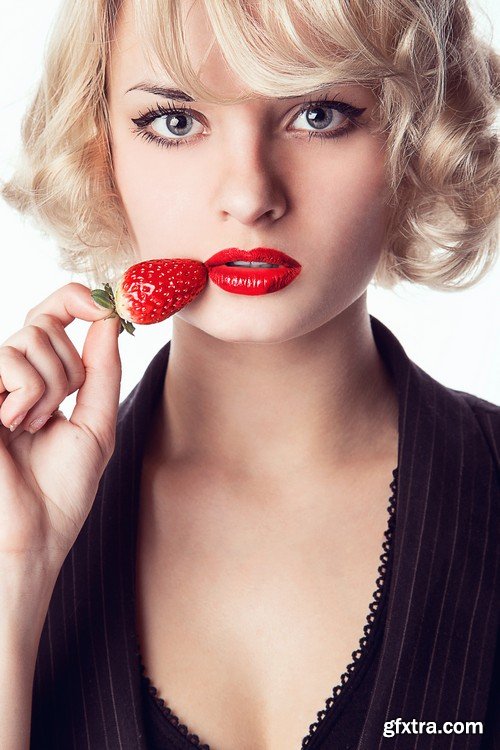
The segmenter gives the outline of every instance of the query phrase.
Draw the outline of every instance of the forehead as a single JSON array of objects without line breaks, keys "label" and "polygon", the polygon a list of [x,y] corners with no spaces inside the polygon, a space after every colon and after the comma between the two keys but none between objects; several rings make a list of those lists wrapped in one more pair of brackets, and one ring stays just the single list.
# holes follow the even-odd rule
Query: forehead
[{"label": "forehead", "polygon": [[[210,7],[204,0],[175,0],[169,9],[165,0],[124,0],[117,18],[108,69],[107,93],[113,96],[120,88],[123,93],[140,82],[151,81],[162,87],[182,89],[198,101],[204,100],[229,103],[256,98],[295,98],[330,88],[334,85],[371,89],[373,76],[360,62],[363,58],[358,49],[351,49],[352,34],[345,47],[343,11],[332,5],[329,22],[325,23],[325,7],[316,0],[294,0],[293,8],[279,0],[239,0]],[[360,41],[364,35],[357,32],[354,37]],[[310,13],[314,4],[316,13]]]},{"label": "forehead", "polygon": [[[186,47],[194,71],[199,74],[201,81],[209,88],[227,97],[239,96],[248,92],[248,88],[228,65],[223,56],[214,34],[210,20],[203,3],[196,0],[179,0],[178,6],[181,15]],[[141,36],[141,30],[136,23],[134,0],[124,0],[117,19],[114,41],[111,46],[110,79],[121,88],[143,80],[156,80],[167,86],[175,87],[176,83],[154,60],[154,56],[148,53],[148,40]]]}]

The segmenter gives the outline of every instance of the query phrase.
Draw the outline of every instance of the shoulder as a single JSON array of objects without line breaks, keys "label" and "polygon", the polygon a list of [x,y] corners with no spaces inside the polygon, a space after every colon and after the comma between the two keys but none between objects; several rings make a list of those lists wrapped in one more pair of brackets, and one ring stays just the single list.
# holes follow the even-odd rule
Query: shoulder
[{"label": "shoulder", "polygon": [[462,391],[450,388],[447,389],[467,402],[472,409],[476,412],[486,412],[492,416],[497,422],[500,420],[500,406],[467,392]]},{"label": "shoulder", "polygon": [[407,360],[409,372],[402,402],[419,427],[415,429],[422,439],[437,440],[447,445],[447,451],[453,450],[459,464],[471,469],[496,475],[496,484],[500,495],[500,406],[483,398],[447,385],[432,376],[413,361]]},{"label": "shoulder", "polygon": [[500,472],[500,406],[472,394],[454,389],[447,389],[454,393],[456,397],[461,399],[473,416],[486,441],[493,456],[496,466],[498,472]]}]

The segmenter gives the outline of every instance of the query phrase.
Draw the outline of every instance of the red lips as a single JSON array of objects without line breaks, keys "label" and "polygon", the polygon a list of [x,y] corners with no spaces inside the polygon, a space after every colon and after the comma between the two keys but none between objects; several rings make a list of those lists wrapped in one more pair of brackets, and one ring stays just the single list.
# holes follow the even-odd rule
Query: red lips
[{"label": "red lips", "polygon": [[262,247],[258,247],[251,250],[245,251],[238,248],[228,248],[217,253],[204,262],[207,267],[211,267],[224,264],[232,261],[263,262],[285,266],[291,268],[301,268],[300,264],[288,255],[276,249]]},{"label": "red lips", "polygon": [[[248,251],[241,250],[237,248],[229,248],[221,251],[210,257],[204,264],[208,269],[210,280],[222,289],[231,293],[249,295],[258,295],[270,293],[280,290],[289,284],[297,277],[301,270],[301,264],[286,254],[273,248],[258,247]],[[230,266],[224,265],[233,261],[264,262],[278,266],[273,268]]]}]

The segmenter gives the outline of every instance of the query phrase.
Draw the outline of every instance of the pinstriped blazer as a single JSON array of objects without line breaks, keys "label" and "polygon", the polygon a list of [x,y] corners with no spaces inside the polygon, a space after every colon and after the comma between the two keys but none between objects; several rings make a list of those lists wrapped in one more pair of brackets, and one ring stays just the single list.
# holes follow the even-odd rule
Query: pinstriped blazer
[{"label": "pinstriped blazer", "polygon": [[[370,315],[376,345],[396,384],[399,405],[398,491],[393,566],[379,668],[357,750],[450,750],[500,749],[499,706],[495,701],[494,676],[498,674],[499,570],[498,541],[500,492],[500,407],[472,395],[443,386],[410,360],[395,336],[379,321]],[[133,391],[119,406],[115,451],[101,479],[93,507],[58,576],[40,641],[33,687],[31,750],[147,750],[141,708],[139,650],[135,625],[135,564],[141,461],[151,412],[161,397],[171,342],[158,351]],[[383,736],[383,722],[396,718],[441,723],[448,721],[484,721],[484,734],[424,735],[402,733],[390,738]]]}]

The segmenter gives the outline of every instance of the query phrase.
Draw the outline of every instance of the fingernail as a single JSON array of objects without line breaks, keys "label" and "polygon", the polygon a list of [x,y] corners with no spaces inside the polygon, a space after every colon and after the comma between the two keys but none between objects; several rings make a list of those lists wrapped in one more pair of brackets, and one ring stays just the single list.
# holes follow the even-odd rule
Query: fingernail
[{"label": "fingernail", "polygon": [[40,416],[31,422],[27,430],[32,434],[33,434],[38,430],[43,427],[48,420],[53,414],[48,415]]},{"label": "fingernail", "polygon": [[25,412],[18,416],[11,424],[9,428],[11,432],[15,430],[24,419],[26,417],[27,413],[28,412]]}]

